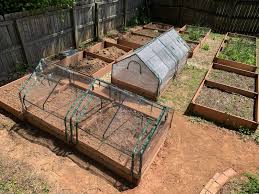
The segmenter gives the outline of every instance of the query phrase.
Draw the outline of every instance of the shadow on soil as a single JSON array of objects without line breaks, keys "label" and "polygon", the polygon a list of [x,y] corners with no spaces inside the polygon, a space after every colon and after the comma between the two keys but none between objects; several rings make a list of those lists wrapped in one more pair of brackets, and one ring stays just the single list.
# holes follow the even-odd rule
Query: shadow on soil
[{"label": "shadow on soil", "polygon": [[73,149],[73,146],[66,144],[60,140],[53,136],[34,127],[30,125],[24,123],[18,120],[4,110],[0,110],[0,114],[2,114],[10,118],[16,122],[9,130],[10,135],[16,134],[25,139],[33,143],[46,147],[57,155],[63,157],[67,157],[77,164],[80,167],[105,180],[109,183],[119,191],[124,191],[135,187],[129,183],[125,180],[117,176],[109,170],[102,165]]}]

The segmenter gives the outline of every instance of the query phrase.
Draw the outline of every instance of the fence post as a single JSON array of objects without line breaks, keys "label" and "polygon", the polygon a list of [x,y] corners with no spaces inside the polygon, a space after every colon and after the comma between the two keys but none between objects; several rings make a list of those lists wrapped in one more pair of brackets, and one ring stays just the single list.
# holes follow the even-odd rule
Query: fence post
[{"label": "fence post", "polygon": [[14,22],[15,24],[15,29],[16,29],[19,41],[20,41],[22,50],[24,54],[26,63],[29,64],[30,62],[29,57],[26,51],[25,43],[21,35],[21,31],[20,31],[18,22],[15,18]]},{"label": "fence post", "polygon": [[95,3],[95,39],[99,40],[99,3]]},{"label": "fence post", "polygon": [[72,9],[73,23],[74,29],[74,33],[75,45],[77,49],[79,47],[78,32],[77,18],[76,11],[77,9],[75,5]]},{"label": "fence post", "polygon": [[127,25],[127,0],[123,0],[124,6],[124,27],[128,26]]}]

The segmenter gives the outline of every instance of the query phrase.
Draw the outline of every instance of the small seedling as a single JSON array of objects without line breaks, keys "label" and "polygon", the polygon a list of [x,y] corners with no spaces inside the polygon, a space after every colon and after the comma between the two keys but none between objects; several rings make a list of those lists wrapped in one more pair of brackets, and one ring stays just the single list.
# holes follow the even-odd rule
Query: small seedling
[{"label": "small seedling", "polygon": [[203,50],[208,51],[209,49],[209,45],[207,43],[203,45],[202,48]]}]

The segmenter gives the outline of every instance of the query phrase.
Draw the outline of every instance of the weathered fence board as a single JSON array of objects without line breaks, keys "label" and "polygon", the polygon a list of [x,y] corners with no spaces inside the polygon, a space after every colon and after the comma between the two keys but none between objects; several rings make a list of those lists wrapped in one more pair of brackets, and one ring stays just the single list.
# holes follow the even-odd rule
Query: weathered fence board
[{"label": "weathered fence board", "polygon": [[16,70],[16,65],[26,63],[33,64],[37,63],[40,58],[55,54],[71,47],[79,47],[82,42],[88,42],[99,36],[124,25],[124,21],[127,14],[127,20],[131,19],[136,12],[137,8],[144,0],[80,0],[74,8],[57,10],[54,8],[50,8],[46,10],[41,10],[29,11],[7,14],[0,17],[0,78]]},{"label": "weathered fence board", "polygon": [[170,23],[176,25],[192,24],[201,25],[205,25],[210,27],[214,30],[219,32],[224,33],[228,31],[249,34],[259,34],[259,4],[258,0],[236,0],[230,1],[224,0],[220,1],[210,0],[197,0],[193,1],[187,0],[178,0],[174,1],[166,0],[151,0],[151,16],[154,21],[158,20],[161,22]]}]

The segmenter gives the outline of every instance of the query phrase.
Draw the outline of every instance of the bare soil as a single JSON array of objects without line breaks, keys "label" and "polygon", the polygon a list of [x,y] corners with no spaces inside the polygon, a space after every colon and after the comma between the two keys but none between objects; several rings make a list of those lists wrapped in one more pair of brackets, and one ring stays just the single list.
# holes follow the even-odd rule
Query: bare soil
[{"label": "bare soil", "polygon": [[255,91],[255,85],[256,79],[252,77],[245,76],[231,72],[226,71],[217,69],[212,69],[212,70],[209,75],[209,79],[213,81],[236,87],[247,90]]},{"label": "bare soil", "polygon": [[88,58],[78,62],[79,63],[72,64],[68,67],[76,71],[78,71],[85,74],[89,75],[93,75],[95,73],[99,70],[109,64],[106,62],[100,59],[91,57],[88,57]]},{"label": "bare soil", "polygon": [[224,92],[220,90],[204,86],[196,100],[196,103],[224,112],[244,118],[250,120],[254,120],[254,112],[255,100],[247,97],[232,93]]},{"label": "bare soil", "polygon": [[107,58],[115,60],[122,56],[126,54],[127,53],[123,50],[114,46],[106,48],[96,51],[95,53],[94,51],[94,53]]},{"label": "bare soil", "polygon": [[[217,172],[221,172],[231,167],[239,173],[255,169],[258,165],[259,157],[258,145],[250,141],[244,141],[230,131],[209,124],[193,122],[187,117],[176,114],[174,118],[172,129],[170,129],[169,134],[163,147],[138,187],[124,192],[128,194],[147,194],[151,193],[174,194],[183,193],[181,194],[199,193],[211,177]],[[17,171],[22,173],[21,169],[28,169],[33,168],[34,172],[45,180],[49,186],[50,193],[87,193],[91,194],[102,193],[119,193],[114,186],[117,185],[116,180],[99,170],[92,163],[88,163],[85,159],[86,164],[75,162],[73,155],[69,150],[63,150],[64,147],[59,147],[56,140],[46,139],[39,133],[40,131],[34,128],[24,127],[16,127],[10,131],[14,124],[12,120],[2,115],[1,122],[7,123],[0,131],[0,137],[1,155],[10,157],[9,161],[23,161],[24,165],[20,165]]]},{"label": "bare soil", "polygon": [[153,24],[149,24],[148,27],[153,28],[155,28],[165,30],[169,30],[172,26],[171,25],[161,24],[151,23]]},{"label": "bare soil", "polygon": [[125,39],[131,42],[132,42],[143,45],[147,43],[153,39],[145,36],[130,34],[129,35],[128,34],[126,38],[125,36]]},{"label": "bare soil", "polygon": [[139,29],[141,30],[137,30],[136,32],[141,34],[144,35],[154,37],[160,36],[158,35],[163,34],[157,30],[147,29]]}]

